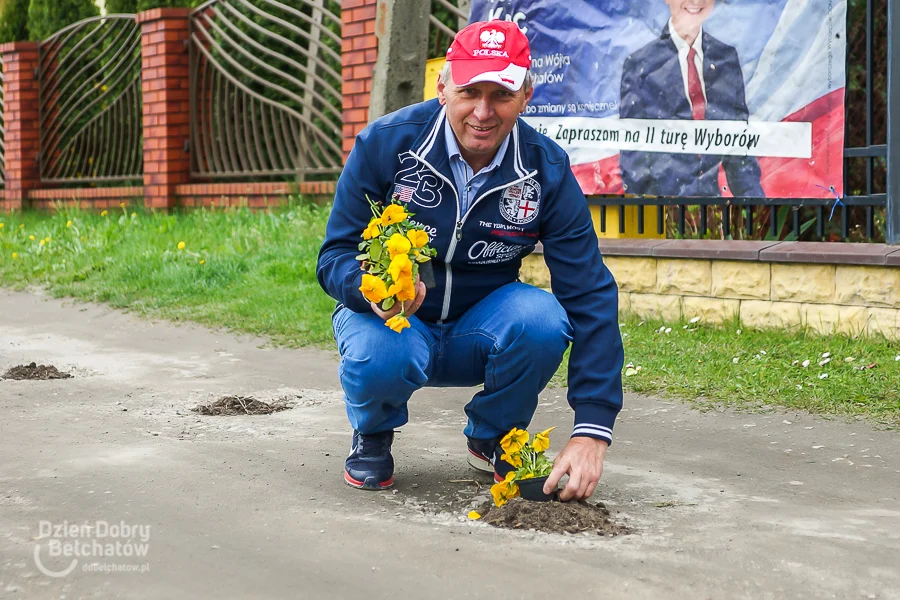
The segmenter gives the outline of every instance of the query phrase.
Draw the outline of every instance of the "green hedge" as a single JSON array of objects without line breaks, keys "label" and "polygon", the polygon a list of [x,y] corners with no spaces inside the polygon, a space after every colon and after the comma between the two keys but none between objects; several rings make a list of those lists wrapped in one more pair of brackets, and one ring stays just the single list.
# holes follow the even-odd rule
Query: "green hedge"
[{"label": "green hedge", "polygon": [[28,7],[31,0],[2,0],[0,3],[0,43],[4,43],[14,41],[28,40],[27,17]]},{"label": "green hedge", "polygon": [[92,0],[31,0],[27,13],[27,26],[30,39],[37,41],[45,40],[53,34],[66,26],[86,18],[99,15],[99,10]]}]

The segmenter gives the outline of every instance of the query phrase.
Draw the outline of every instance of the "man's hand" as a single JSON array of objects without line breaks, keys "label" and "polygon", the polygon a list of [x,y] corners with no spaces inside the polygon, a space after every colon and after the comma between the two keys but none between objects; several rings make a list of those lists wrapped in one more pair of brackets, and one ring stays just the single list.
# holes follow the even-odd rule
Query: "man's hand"
[{"label": "man's hand", "polygon": [[426,288],[425,284],[417,278],[416,283],[416,296],[413,300],[403,303],[397,302],[392,306],[390,310],[386,311],[381,310],[376,303],[370,303],[373,311],[386,321],[401,312],[401,308],[405,308],[404,316],[410,317],[416,312],[423,302],[426,294]]},{"label": "man's hand", "polygon": [[553,469],[543,488],[544,494],[550,494],[555,491],[562,476],[568,473],[569,479],[565,488],[560,492],[559,497],[561,501],[584,500],[592,495],[602,474],[605,455],[609,444],[603,440],[586,437],[573,437],[555,459]]}]

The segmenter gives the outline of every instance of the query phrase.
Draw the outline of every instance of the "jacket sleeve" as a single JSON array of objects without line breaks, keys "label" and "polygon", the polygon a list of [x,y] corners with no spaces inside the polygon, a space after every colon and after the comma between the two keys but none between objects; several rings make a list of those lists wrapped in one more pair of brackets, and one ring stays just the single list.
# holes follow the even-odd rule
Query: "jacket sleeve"
[{"label": "jacket sleeve", "polygon": [[327,294],[354,312],[362,313],[371,311],[370,305],[359,290],[363,274],[356,256],[360,253],[358,246],[362,239],[361,234],[368,224],[372,215],[366,196],[377,202],[386,198],[387,186],[379,180],[369,161],[366,146],[371,129],[361,133],[357,138],[338,181],[333,207],[327,224],[324,242],[319,252],[316,273],[318,281]]},{"label": "jacket sleeve", "polygon": [[567,313],[574,332],[569,362],[569,383],[568,400],[576,413],[572,435],[603,439],[611,443],[614,423],[623,401],[622,378],[621,372],[624,359],[623,346],[618,324],[618,287],[602,260],[588,205],[566,159],[560,171],[561,182],[549,203],[541,227],[541,239],[544,249],[544,257],[550,271],[552,291]]}]

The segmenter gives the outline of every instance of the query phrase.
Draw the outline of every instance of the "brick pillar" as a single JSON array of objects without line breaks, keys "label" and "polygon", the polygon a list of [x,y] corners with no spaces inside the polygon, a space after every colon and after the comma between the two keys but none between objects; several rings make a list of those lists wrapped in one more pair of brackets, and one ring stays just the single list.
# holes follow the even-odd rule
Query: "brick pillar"
[{"label": "brick pillar", "polygon": [[190,174],[190,157],[185,148],[190,136],[189,107],[189,62],[188,45],[190,8],[162,8],[140,12],[135,19],[141,27],[142,46],[143,140],[144,182],[144,200],[147,207],[167,209],[176,206],[175,186],[188,182]]},{"label": "brick pillar", "polygon": [[352,148],[357,134],[367,125],[373,70],[377,55],[378,41],[375,34],[376,12],[377,0],[342,0],[342,23],[343,27],[342,50],[343,142],[344,159]]},{"label": "brick pillar", "polygon": [[6,183],[0,207],[6,210],[17,210],[26,206],[28,192],[39,187],[40,177],[38,164],[39,142],[39,86],[35,72],[39,65],[38,43],[34,42],[11,42],[0,45],[3,63],[4,81],[4,102]]}]

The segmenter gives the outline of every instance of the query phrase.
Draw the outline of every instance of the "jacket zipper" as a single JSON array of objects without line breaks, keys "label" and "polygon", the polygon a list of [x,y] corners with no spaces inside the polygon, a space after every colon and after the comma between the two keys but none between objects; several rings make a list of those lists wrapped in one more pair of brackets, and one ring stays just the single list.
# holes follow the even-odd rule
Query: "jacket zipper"
[{"label": "jacket zipper", "polygon": [[445,181],[454,191],[456,210],[456,224],[445,259],[445,266],[446,272],[444,300],[440,319],[437,323],[441,323],[448,318],[451,297],[452,277],[452,267],[450,263],[454,255],[458,242],[462,240],[462,229],[466,219],[473,209],[483,198],[496,191],[507,188],[534,176],[538,171],[532,172],[511,182],[496,187],[479,195],[469,207],[465,215],[461,215],[458,192],[452,182],[429,163],[414,153],[410,153],[424,164],[436,175]]}]

